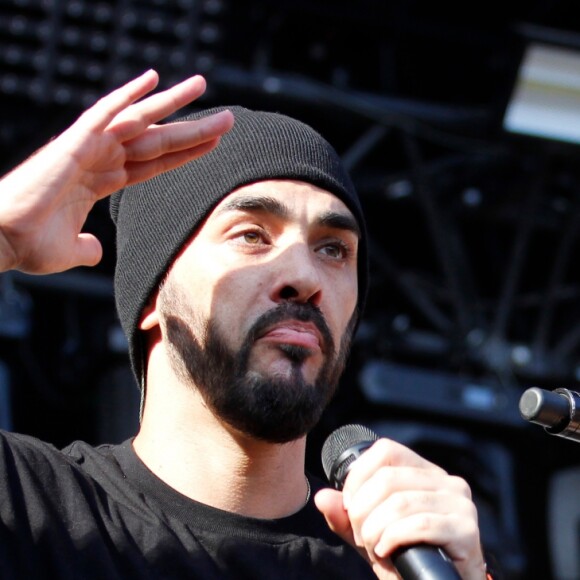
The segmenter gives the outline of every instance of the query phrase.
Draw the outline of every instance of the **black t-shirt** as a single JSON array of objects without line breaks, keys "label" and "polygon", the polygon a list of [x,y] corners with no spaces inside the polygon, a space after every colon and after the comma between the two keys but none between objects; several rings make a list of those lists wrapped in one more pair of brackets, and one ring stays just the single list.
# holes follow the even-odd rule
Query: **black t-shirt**
[{"label": "black t-shirt", "polygon": [[[189,499],[168,486],[149,471],[134,452],[130,441],[117,445],[92,446],[78,441],[62,451],[31,437],[0,432],[0,578],[5,579],[142,579],[204,579],[223,578],[256,579],[362,579],[375,577],[370,567],[355,550],[341,541],[328,527],[311,500],[295,515],[275,520],[254,519],[219,510]],[[310,476],[313,493],[324,484]]]}]

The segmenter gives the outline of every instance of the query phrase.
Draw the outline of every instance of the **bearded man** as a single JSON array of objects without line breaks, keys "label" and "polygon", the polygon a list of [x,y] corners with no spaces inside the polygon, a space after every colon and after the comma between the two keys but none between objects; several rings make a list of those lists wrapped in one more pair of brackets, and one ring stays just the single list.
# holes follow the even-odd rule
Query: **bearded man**
[{"label": "bearded man", "polygon": [[398,578],[390,557],[400,546],[429,543],[443,547],[464,580],[486,578],[475,511],[468,484],[395,442],[381,438],[353,464],[342,491],[330,489],[304,471],[306,439],[337,387],[364,304],[368,283],[366,230],[359,198],[333,147],[311,127],[283,115],[235,107],[192,114],[166,126],[154,123],[202,94],[206,84],[199,76],[166,92],[135,103],[156,84],[151,71],[97,103],[68,130],[0,182],[0,266],[41,274],[98,262],[102,251],[96,238],[80,232],[92,204],[113,192],[110,211],[117,228],[116,300],[119,317],[128,338],[133,371],[142,390],[141,422],[137,435],[122,444],[94,447],[78,441],[62,451],[28,436],[0,433],[0,558],[4,578],[349,578]]}]

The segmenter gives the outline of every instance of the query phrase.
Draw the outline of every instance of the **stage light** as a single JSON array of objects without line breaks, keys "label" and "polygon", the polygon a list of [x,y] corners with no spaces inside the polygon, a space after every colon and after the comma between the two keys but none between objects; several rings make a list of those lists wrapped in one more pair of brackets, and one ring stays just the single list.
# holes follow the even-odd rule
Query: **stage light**
[{"label": "stage light", "polygon": [[503,120],[503,127],[506,132],[571,143],[580,143],[580,51],[569,47],[565,47],[538,42],[532,42],[526,48],[518,71],[510,101],[507,106]]},{"label": "stage light", "polygon": [[160,88],[173,84],[194,72],[207,72],[207,61],[198,62],[206,52],[214,50],[223,37],[222,29],[212,21],[221,16],[224,4],[215,0],[207,4],[193,0],[174,2],[163,0],[127,0],[121,8],[113,0],[92,2],[85,0],[72,0],[65,4],[20,0],[9,5],[0,3],[0,90],[10,94],[20,94],[39,102],[89,106],[101,95],[125,82],[148,68],[155,68],[161,76]]}]

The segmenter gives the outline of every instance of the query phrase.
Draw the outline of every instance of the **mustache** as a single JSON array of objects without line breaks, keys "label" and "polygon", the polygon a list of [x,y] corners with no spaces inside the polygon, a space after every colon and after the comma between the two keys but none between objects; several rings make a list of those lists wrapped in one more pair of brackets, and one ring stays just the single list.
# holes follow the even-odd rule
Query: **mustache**
[{"label": "mustache", "polygon": [[248,343],[252,344],[272,326],[281,322],[291,320],[295,320],[312,323],[317,329],[321,336],[323,344],[321,346],[323,352],[327,352],[334,353],[335,347],[331,332],[322,313],[318,307],[309,303],[302,303],[286,302],[280,304],[263,314],[254,322],[247,335]]}]

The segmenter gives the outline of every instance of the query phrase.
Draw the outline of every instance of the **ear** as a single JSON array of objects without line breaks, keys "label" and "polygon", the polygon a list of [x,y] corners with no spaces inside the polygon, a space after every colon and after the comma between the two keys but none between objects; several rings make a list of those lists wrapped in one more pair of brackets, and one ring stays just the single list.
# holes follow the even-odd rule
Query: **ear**
[{"label": "ear", "polygon": [[159,326],[158,303],[159,292],[157,290],[149,299],[143,310],[139,324],[139,328],[144,331],[148,331]]}]

